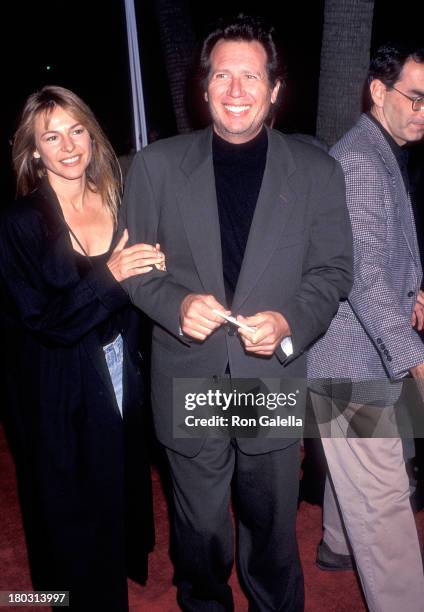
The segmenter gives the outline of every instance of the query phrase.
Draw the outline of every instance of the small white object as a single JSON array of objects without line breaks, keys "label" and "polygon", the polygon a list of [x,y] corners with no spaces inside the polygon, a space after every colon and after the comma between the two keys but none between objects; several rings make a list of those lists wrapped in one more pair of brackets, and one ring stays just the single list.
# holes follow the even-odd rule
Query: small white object
[{"label": "small white object", "polygon": [[286,336],[281,342],[281,347],[283,351],[286,355],[288,357],[292,355],[294,351],[291,336]]},{"label": "small white object", "polygon": [[239,321],[234,317],[230,315],[226,315],[226,314],[216,309],[213,309],[213,312],[218,315],[225,319],[229,322],[247,331],[254,333],[257,329],[253,327],[251,327]]}]

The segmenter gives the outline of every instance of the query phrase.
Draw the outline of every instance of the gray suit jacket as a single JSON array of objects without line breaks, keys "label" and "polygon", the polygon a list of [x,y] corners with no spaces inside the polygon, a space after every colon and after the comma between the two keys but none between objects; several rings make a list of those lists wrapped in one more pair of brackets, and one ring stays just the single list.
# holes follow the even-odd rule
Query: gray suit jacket
[{"label": "gray suit jacket", "polygon": [[[153,143],[136,156],[128,177],[121,223],[128,227],[131,242],[160,243],[167,259],[167,273],[156,271],[127,280],[125,284],[134,303],[154,320],[152,355],[152,401],[155,426],[159,439],[167,446],[189,456],[195,455],[202,447],[202,440],[175,440],[172,435],[172,379],[221,376],[229,363],[233,377],[303,377],[306,373],[304,350],[327,328],[336,311],[339,299],[346,297],[351,285],[351,232],[345,202],[343,174],[338,163],[318,148],[301,143],[272,130],[268,131],[268,152],[264,175],[233,303],[232,314],[251,315],[264,310],[283,312],[291,327],[295,354],[287,360],[281,350],[269,358],[259,358],[245,352],[239,338],[223,326],[202,343],[179,336],[179,313],[182,300],[189,293],[213,294],[220,303],[225,303],[219,224],[212,155],[212,129]],[[247,453],[259,453],[288,446],[294,440],[272,439],[241,439],[238,445]]]},{"label": "gray suit jacket", "polygon": [[[424,361],[424,344],[411,325],[411,315],[420,285],[422,273],[413,217],[409,200],[397,161],[388,143],[377,125],[363,114],[357,124],[336,144],[331,153],[341,164],[345,174],[347,203],[353,230],[354,246],[354,285],[347,301],[342,302],[326,334],[310,349],[308,357],[308,375],[313,378],[318,377],[348,378],[357,381],[368,379],[378,380],[399,379],[413,366]],[[389,401],[395,401],[399,392],[399,385],[393,385],[394,395],[389,392],[391,386],[386,381],[385,386]]]}]

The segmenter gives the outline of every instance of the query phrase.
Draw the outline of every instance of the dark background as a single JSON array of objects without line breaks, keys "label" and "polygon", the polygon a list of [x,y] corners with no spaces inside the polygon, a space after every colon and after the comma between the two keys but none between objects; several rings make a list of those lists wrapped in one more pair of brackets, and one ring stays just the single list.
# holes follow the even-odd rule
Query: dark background
[{"label": "dark background", "polygon": [[[0,191],[2,204],[13,197],[14,183],[10,165],[10,144],[20,111],[27,96],[45,84],[56,84],[72,89],[90,105],[119,155],[129,151],[132,140],[131,92],[128,64],[124,0],[74,0],[70,3],[62,0],[44,0],[21,3],[16,0],[13,4],[2,5],[2,103],[0,131],[1,141]],[[196,37],[200,37],[207,23],[222,15],[241,11],[267,17],[275,27],[281,40],[289,71],[278,128],[286,131],[314,134],[315,127],[324,0],[296,1],[289,2],[264,0],[260,2],[220,0],[210,3],[188,0]],[[154,0],[136,0],[143,82],[148,128],[155,129],[161,138],[175,134],[176,128],[159,37],[159,31],[154,9]],[[386,0],[375,0],[372,48],[390,39],[402,40],[417,39],[423,28],[424,12],[419,2],[404,1],[394,5]]]}]

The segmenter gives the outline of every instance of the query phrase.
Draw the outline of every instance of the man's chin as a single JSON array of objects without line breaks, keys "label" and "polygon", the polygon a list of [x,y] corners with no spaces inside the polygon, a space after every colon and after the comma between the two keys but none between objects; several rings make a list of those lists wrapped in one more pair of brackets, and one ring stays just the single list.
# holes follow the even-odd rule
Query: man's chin
[{"label": "man's chin", "polygon": [[222,138],[230,142],[234,142],[240,143],[247,142],[255,137],[261,130],[263,126],[256,127],[250,126],[237,127],[239,126],[219,126],[218,129],[215,125],[215,132]]},{"label": "man's chin", "polygon": [[413,127],[408,134],[408,141],[406,142],[417,142],[423,139],[424,137],[424,126],[419,126]]}]

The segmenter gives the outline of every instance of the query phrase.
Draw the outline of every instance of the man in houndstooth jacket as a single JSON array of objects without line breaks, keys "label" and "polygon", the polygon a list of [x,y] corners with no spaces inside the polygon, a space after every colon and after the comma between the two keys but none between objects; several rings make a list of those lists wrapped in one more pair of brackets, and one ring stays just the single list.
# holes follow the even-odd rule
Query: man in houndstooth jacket
[{"label": "man in houndstooth jacket", "polygon": [[318,549],[317,563],[323,569],[347,569],[350,550],[344,535],[343,524],[351,546],[369,609],[373,612],[417,612],[424,607],[424,587],[423,568],[415,523],[409,500],[409,483],[405,468],[402,441],[393,428],[393,405],[400,393],[401,379],[408,375],[424,378],[424,344],[414,328],[421,329],[423,324],[420,287],[422,272],[409,196],[404,144],[420,140],[424,134],[424,49],[415,50],[385,45],[378,50],[371,64],[369,78],[371,109],[333,148],[331,153],[341,164],[345,174],[348,206],[354,235],[354,285],[347,301],[342,303],[326,334],[311,348],[308,359],[308,376],[321,382],[310,395],[318,419],[331,480],[327,480],[324,504],[324,537]]}]

